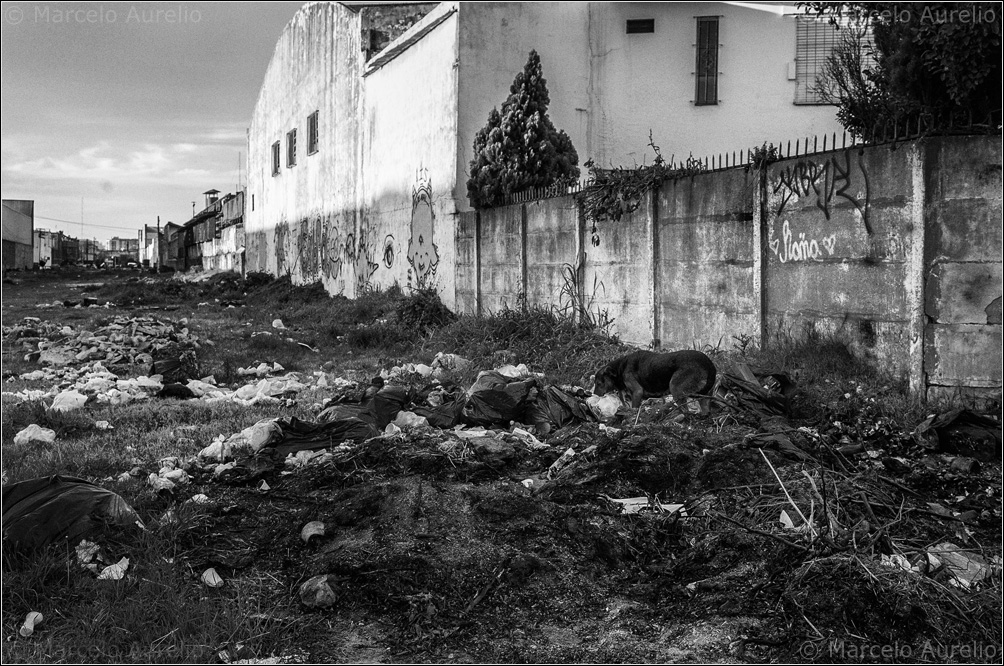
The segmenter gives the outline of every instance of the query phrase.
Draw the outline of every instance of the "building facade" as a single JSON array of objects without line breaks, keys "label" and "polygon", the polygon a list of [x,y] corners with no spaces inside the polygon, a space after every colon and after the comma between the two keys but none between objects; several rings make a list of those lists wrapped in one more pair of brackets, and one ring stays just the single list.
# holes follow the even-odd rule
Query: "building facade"
[{"label": "building facade", "polygon": [[722,3],[441,3],[381,50],[373,54],[363,34],[363,17],[339,3],[316,2],[304,6],[282,33],[265,76],[248,130],[247,269],[289,275],[295,282],[323,281],[328,291],[353,296],[368,285],[435,286],[448,306],[455,306],[456,214],[470,209],[465,188],[474,138],[493,108],[500,107],[531,49],[539,52],[550,96],[549,114],[555,125],[569,134],[583,164],[588,158],[600,165],[636,166],[654,159],[649,137],[666,159],[682,160],[805,136],[841,131],[832,106],[823,106],[811,95],[817,66],[834,43],[833,28],[806,30],[806,20],[790,6]]},{"label": "building facade", "polygon": [[20,270],[33,268],[34,263],[34,200],[23,200],[3,199],[2,204],[2,258],[4,270]]}]

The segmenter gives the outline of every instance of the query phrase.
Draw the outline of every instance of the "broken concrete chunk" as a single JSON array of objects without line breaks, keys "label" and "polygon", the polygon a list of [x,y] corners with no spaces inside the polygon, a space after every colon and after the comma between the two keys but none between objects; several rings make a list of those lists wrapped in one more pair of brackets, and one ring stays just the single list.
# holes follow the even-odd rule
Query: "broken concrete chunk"
[{"label": "broken concrete chunk", "polygon": [[301,585],[299,589],[300,601],[309,608],[325,608],[333,606],[337,600],[337,579],[334,575],[325,574],[312,577]]}]

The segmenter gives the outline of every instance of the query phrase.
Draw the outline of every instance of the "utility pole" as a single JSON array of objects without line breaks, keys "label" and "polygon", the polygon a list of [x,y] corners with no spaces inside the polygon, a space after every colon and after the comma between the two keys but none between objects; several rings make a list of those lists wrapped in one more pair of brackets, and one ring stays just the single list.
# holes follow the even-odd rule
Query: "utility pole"
[{"label": "utility pole", "polygon": [[160,217],[158,214],[157,219],[156,251],[155,273],[159,274],[160,263],[161,245]]}]

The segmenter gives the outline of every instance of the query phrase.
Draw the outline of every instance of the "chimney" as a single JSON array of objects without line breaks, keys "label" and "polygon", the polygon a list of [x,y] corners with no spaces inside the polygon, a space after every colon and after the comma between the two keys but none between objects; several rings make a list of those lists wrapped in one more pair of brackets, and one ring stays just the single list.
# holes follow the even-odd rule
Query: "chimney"
[{"label": "chimney", "polygon": [[205,192],[204,193],[206,197],[206,209],[217,202],[219,198],[219,191],[215,189],[212,189]]}]

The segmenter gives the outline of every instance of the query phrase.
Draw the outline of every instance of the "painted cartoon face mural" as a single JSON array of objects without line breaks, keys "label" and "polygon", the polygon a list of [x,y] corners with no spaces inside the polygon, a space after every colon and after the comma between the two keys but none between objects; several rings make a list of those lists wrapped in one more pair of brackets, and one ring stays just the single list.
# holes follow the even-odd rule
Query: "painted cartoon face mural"
[{"label": "painted cartoon face mural", "polygon": [[424,173],[419,179],[413,191],[413,203],[411,227],[411,235],[408,252],[408,258],[417,288],[424,288],[432,284],[440,258],[437,247],[433,240],[435,218],[432,205],[432,185]]}]

